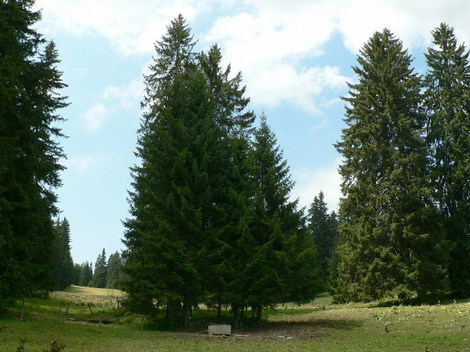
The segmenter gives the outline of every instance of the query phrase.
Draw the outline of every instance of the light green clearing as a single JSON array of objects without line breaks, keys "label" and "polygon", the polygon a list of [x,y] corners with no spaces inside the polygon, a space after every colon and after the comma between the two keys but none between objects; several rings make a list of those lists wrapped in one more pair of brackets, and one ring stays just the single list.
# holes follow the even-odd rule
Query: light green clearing
[{"label": "light green clearing", "polygon": [[[32,299],[25,303],[25,322],[18,322],[21,303],[8,319],[0,320],[0,352],[15,352],[22,337],[27,340],[25,347],[27,352],[41,352],[55,340],[65,344],[64,352],[107,352],[130,351],[134,352],[167,351],[374,351],[440,351],[470,352],[470,300],[438,305],[376,307],[372,304],[352,304],[332,305],[330,297],[320,297],[306,306],[284,305],[273,311],[266,312],[266,321],[262,327],[235,331],[232,337],[210,337],[204,332],[162,332],[139,330],[140,318],[132,315],[117,315],[113,304],[124,295],[120,291],[79,287],[75,286],[63,292],[54,293],[50,299]],[[113,322],[108,325],[97,325],[99,311],[103,311],[102,318]],[[92,308],[93,315],[88,306],[88,302]]]}]

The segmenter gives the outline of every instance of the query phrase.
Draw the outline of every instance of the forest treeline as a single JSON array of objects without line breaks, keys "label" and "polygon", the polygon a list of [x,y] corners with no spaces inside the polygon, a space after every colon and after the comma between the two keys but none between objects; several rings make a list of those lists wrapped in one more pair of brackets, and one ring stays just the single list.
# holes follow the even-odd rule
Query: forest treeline
[{"label": "forest treeline", "polygon": [[102,288],[120,289],[120,282],[124,279],[122,255],[117,251],[113,253],[107,258],[105,249],[99,254],[94,264],[87,261],[81,264],[73,262],[70,252],[70,227],[66,218],[55,223],[55,242],[53,246],[52,275],[52,289],[57,290],[62,290],[73,284],[75,285]]},{"label": "forest treeline", "polygon": [[336,147],[341,155],[342,196],[338,214],[329,212],[322,193],[314,196],[310,209],[301,209],[291,195],[293,184],[289,168],[266,116],[251,112],[240,73],[232,74],[230,65],[223,68],[221,49],[215,44],[206,52],[197,52],[191,31],[181,14],[170,23],[164,36],[155,45],[155,55],[144,80],[145,86],[136,154],[139,162],[131,168],[133,183],[129,193],[130,215],[125,221],[124,253],[112,253],[107,260],[104,248],[95,263],[74,264],[70,254],[70,227],[67,219],[58,218],[55,190],[59,186],[64,154],[58,142],[63,135],[57,125],[63,118],[56,112],[68,104],[60,91],[65,85],[57,68],[58,56],[54,46],[33,28],[41,15],[31,10],[34,0],[0,1],[0,306],[6,306],[13,300],[72,284],[123,288],[127,293],[126,308],[167,322],[188,327],[192,308],[203,303],[218,310],[230,308],[235,326],[240,325],[250,309],[253,318],[262,319],[263,309],[280,303],[309,301],[322,291],[330,291],[337,301],[383,301],[419,303],[447,297],[470,297],[470,69],[467,49],[458,43],[451,27],[443,23],[432,32],[434,45],[426,51],[427,71],[421,75],[414,72],[411,56],[389,29],[374,33],[358,53],[354,79],[345,98],[345,127]]}]

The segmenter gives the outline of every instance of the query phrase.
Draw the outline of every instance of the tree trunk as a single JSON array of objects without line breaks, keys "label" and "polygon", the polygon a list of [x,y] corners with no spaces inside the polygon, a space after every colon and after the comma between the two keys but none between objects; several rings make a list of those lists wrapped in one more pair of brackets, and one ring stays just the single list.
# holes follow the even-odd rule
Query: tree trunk
[{"label": "tree trunk", "polygon": [[191,305],[191,299],[189,295],[185,295],[184,299],[183,300],[183,306],[182,323],[183,327],[188,328],[190,323]]},{"label": "tree trunk", "polygon": [[221,304],[220,299],[218,299],[217,314],[217,323],[220,323],[221,317]]},{"label": "tree trunk", "polygon": [[22,305],[22,309],[20,318],[20,322],[24,321],[23,320],[25,308],[25,300],[23,297]]},{"label": "tree trunk", "polygon": [[233,325],[235,329],[238,329],[239,327],[239,322],[238,311],[238,307],[236,306],[232,306],[233,316]]},{"label": "tree trunk", "polygon": [[257,310],[257,322],[258,324],[262,322],[263,314],[263,306],[261,305],[262,306],[258,306],[256,310]]}]

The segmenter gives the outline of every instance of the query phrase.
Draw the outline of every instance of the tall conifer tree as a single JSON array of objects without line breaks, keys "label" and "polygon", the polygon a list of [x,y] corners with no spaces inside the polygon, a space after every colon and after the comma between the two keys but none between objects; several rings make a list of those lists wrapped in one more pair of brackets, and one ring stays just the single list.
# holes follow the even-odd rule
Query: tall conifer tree
[{"label": "tall conifer tree", "polygon": [[134,168],[135,192],[131,193],[132,218],[126,222],[126,266],[129,278],[126,288],[134,302],[144,299],[141,303],[147,311],[151,308],[151,303],[155,300],[166,309],[169,322],[176,323],[175,316],[181,316],[183,325],[188,326],[191,303],[198,301],[203,291],[203,280],[207,265],[206,241],[217,228],[216,194],[220,180],[224,148],[219,147],[224,133],[215,120],[215,106],[205,74],[196,64],[193,50],[194,42],[183,17],[179,15],[168,28],[168,32],[156,46],[157,56],[151,68],[151,74],[146,77],[146,95],[143,105],[145,112],[141,126],[138,153],[143,165]]},{"label": "tall conifer tree", "polygon": [[60,96],[58,91],[65,86],[61,79],[61,74],[57,69],[58,57],[54,44],[45,40],[33,27],[40,18],[40,13],[32,11],[33,0],[7,1],[0,1],[0,302],[8,297],[16,297],[28,295],[37,290],[48,288],[50,284],[51,252],[54,235],[52,216],[56,213],[54,188],[60,186],[59,171],[63,169],[58,160],[64,155],[56,139],[62,135],[55,123],[61,120],[55,111],[66,106],[65,98]]},{"label": "tall conifer tree", "polygon": [[106,284],[106,288],[118,289],[120,288],[120,284],[122,277],[122,268],[123,264],[122,259],[120,253],[116,251],[116,252],[110,255],[108,260],[107,267]]},{"label": "tall conifer tree", "polygon": [[107,261],[105,249],[103,248],[102,252],[99,254],[95,263],[92,285],[93,287],[104,288],[106,287],[107,279]]},{"label": "tall conifer tree", "polygon": [[336,215],[333,211],[329,215],[323,192],[320,192],[314,199],[308,211],[309,229],[315,245],[317,253],[317,258],[320,271],[322,286],[323,290],[329,288],[330,280],[330,267],[334,252],[336,249],[338,242],[338,220]]},{"label": "tall conifer tree", "polygon": [[470,294],[470,76],[469,53],[463,44],[459,45],[451,27],[446,24],[442,24],[432,32],[434,48],[429,48],[426,57],[429,69],[425,78],[426,91],[425,96],[425,104],[428,109],[427,135],[429,146],[431,150],[431,179],[434,190],[434,198],[439,207],[444,218],[447,237],[451,247],[449,265],[450,287],[454,295],[467,298]]},{"label": "tall conifer tree", "polygon": [[80,264],[80,268],[79,279],[78,285],[83,286],[92,286],[93,280],[93,271],[92,264],[88,262],[87,262]]},{"label": "tall conifer tree", "polygon": [[241,86],[242,77],[240,72],[232,78],[230,65],[224,69],[221,66],[222,55],[220,49],[217,45],[213,45],[208,52],[199,54],[199,64],[205,75],[210,88],[210,99],[214,102],[215,110],[214,118],[215,122],[222,132],[222,137],[218,144],[218,151],[221,158],[220,168],[212,176],[217,178],[217,184],[214,184],[214,200],[217,205],[217,215],[214,219],[213,224],[218,230],[212,231],[205,244],[208,255],[208,268],[212,279],[206,282],[207,299],[211,302],[215,302],[220,310],[222,304],[238,305],[238,284],[235,279],[237,273],[241,268],[243,261],[237,251],[238,245],[248,230],[247,223],[251,216],[249,199],[253,193],[252,170],[250,156],[250,146],[249,139],[255,117],[253,112],[247,109],[249,98],[244,97],[245,87]]},{"label": "tall conifer tree", "polygon": [[55,232],[55,236],[53,246],[53,253],[52,272],[54,288],[57,289],[63,289],[73,283],[74,279],[74,266],[70,251],[70,226],[68,221],[65,217],[63,220],[58,219],[54,226]]},{"label": "tall conifer tree", "polygon": [[304,218],[302,212],[298,210],[297,200],[291,202],[290,195],[294,184],[290,177],[289,168],[275,137],[263,115],[259,129],[254,132],[252,159],[254,164],[253,177],[255,184],[255,192],[253,200],[253,214],[251,238],[247,243],[248,247],[243,249],[246,254],[250,254],[247,260],[245,269],[239,273],[249,284],[242,290],[247,296],[248,303],[259,310],[268,305],[290,301],[300,301],[312,298],[319,288],[318,283],[318,273],[314,267],[314,251],[311,239],[306,230]]},{"label": "tall conifer tree", "polygon": [[423,139],[424,115],[420,109],[422,98],[420,94],[422,87],[420,79],[411,69],[411,57],[389,30],[385,29],[382,33],[376,32],[359,52],[358,63],[354,70],[358,77],[357,84],[350,84],[349,96],[345,99],[348,104],[346,111],[346,127],[337,148],[345,159],[339,170],[343,179],[342,186],[343,198],[340,205],[341,231],[344,242],[340,248],[339,272],[336,297],[345,300],[372,300],[386,297],[401,300],[424,300],[442,295],[445,291],[445,248],[436,212],[430,199],[427,181],[427,150]]}]

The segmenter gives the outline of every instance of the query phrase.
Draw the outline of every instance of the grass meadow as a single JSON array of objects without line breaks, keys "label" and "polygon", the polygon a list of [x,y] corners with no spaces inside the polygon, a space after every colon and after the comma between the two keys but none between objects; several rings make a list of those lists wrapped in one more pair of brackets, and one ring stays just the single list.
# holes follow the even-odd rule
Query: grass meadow
[{"label": "grass meadow", "polygon": [[247,328],[233,332],[232,336],[212,337],[206,333],[207,323],[217,313],[203,309],[194,312],[195,325],[191,331],[157,331],[147,328],[141,329],[141,318],[125,312],[117,306],[124,295],[120,291],[73,286],[66,290],[53,293],[50,298],[35,298],[25,301],[23,321],[19,321],[22,308],[22,302],[0,321],[0,352],[58,352],[51,347],[53,341],[64,345],[63,352],[100,352],[207,351],[357,351],[411,351],[422,352],[441,351],[470,352],[470,301],[455,301],[437,305],[379,307],[375,304],[331,304],[331,297],[323,296],[306,305],[284,305],[266,312],[265,320],[261,326]]}]

